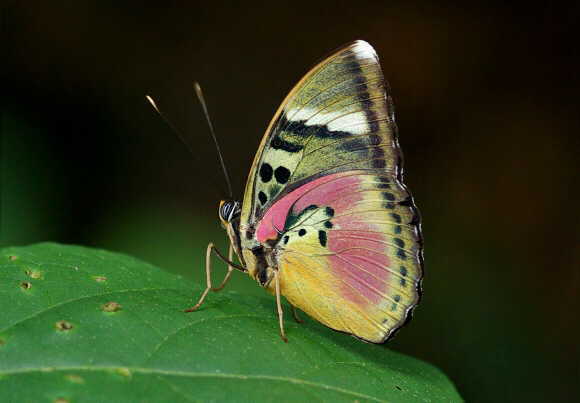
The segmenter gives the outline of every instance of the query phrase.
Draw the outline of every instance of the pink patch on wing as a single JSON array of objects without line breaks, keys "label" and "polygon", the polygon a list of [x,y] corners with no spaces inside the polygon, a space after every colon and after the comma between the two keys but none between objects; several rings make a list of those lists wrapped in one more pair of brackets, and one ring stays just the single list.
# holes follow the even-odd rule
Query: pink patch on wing
[{"label": "pink patch on wing", "polygon": [[[376,201],[370,200],[376,193],[369,193],[369,175],[365,173],[351,171],[328,175],[305,184],[282,198],[268,209],[259,224],[256,233],[259,242],[277,238],[280,233],[285,231],[286,219],[290,211],[294,214],[298,214],[311,205],[331,207],[334,211],[332,222],[335,226],[327,231],[328,237],[326,248],[321,249],[320,254],[327,269],[337,277],[335,284],[346,299],[359,306],[378,305],[385,300],[389,285],[394,279],[391,273],[392,261],[388,254],[391,249],[386,232],[386,223],[380,219],[384,216],[376,211]],[[364,208],[365,204],[369,204],[369,211]]]},{"label": "pink patch on wing", "polygon": [[331,201],[338,199],[332,206],[335,211],[335,215],[347,209],[354,203],[360,202],[363,197],[361,193],[351,193],[355,190],[360,188],[364,180],[364,176],[351,172],[338,173],[325,176],[307,183],[288,194],[272,205],[266,212],[259,224],[256,233],[257,237],[260,242],[264,242],[270,239],[276,239],[279,233],[285,230],[284,226],[286,221],[286,218],[291,208],[294,213],[298,213],[310,205],[324,206]]},{"label": "pink patch on wing", "polygon": [[390,272],[392,262],[387,253],[387,237],[383,233],[364,231],[346,231],[336,230],[329,234],[328,248],[332,254],[328,255],[329,269],[342,279],[341,294],[347,299],[354,303],[364,305],[370,303],[377,305],[384,299],[390,282],[393,278]]}]

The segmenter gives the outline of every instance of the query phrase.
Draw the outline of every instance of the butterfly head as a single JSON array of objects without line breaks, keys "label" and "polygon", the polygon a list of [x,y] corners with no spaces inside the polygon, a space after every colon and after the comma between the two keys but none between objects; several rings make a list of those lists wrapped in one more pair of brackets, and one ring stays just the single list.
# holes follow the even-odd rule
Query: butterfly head
[{"label": "butterfly head", "polygon": [[219,216],[223,227],[225,228],[237,218],[239,219],[241,212],[241,203],[237,201],[233,200],[221,200],[219,208]]}]

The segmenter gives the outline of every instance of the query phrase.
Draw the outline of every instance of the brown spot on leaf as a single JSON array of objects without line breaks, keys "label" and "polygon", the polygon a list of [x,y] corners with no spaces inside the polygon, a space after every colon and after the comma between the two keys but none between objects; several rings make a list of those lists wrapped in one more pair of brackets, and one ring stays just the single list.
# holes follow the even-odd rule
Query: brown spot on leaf
[{"label": "brown spot on leaf", "polygon": [[25,290],[29,290],[32,286],[33,285],[29,282],[21,282],[20,284],[21,288],[23,288]]},{"label": "brown spot on leaf", "polygon": [[74,326],[70,323],[64,320],[63,320],[56,323],[56,328],[61,331],[68,331],[72,329],[73,327]]}]

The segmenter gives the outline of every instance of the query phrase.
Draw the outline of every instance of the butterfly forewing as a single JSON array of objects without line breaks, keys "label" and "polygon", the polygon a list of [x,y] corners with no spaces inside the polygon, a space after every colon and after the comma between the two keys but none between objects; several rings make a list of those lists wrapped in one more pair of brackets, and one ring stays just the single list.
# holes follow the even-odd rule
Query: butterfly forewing
[{"label": "butterfly forewing", "polygon": [[336,172],[357,169],[397,170],[399,152],[393,140],[395,127],[390,100],[386,94],[387,87],[378,63],[378,58],[372,47],[365,42],[357,41],[341,49],[318,64],[296,85],[277,112],[268,129],[249,176],[243,207],[242,220],[252,221],[257,218],[284,193],[312,178]]}]

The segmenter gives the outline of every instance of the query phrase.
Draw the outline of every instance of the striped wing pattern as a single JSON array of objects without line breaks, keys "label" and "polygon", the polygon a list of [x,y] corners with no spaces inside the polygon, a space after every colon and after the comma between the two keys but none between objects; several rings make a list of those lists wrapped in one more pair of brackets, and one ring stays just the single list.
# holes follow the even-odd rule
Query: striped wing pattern
[{"label": "striped wing pattern", "polygon": [[295,87],[281,105],[267,130],[249,176],[243,203],[242,222],[254,222],[280,197],[305,182],[330,173],[355,169],[389,171],[395,176],[399,167],[400,150],[395,140],[396,129],[391,101],[387,94],[387,85],[380,68],[376,52],[367,42],[357,41],[342,48],[315,66]]}]

